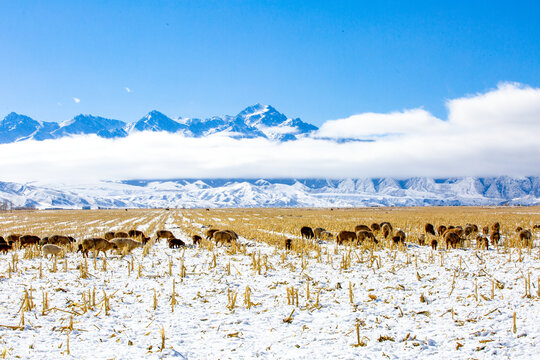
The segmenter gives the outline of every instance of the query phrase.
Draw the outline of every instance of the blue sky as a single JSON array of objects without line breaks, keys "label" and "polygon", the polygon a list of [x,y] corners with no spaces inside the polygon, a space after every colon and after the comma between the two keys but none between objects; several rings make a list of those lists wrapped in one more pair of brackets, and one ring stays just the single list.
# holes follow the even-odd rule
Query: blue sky
[{"label": "blue sky", "polygon": [[500,82],[518,82],[535,87],[540,86],[540,1],[527,1],[212,1],[4,1],[0,3],[0,117],[14,110],[43,121],[64,121],[80,113],[90,113],[130,122],[138,119],[154,108],[170,116],[202,117],[237,113],[248,105],[259,102],[272,105],[285,114],[319,125],[325,121],[367,112],[388,112],[421,107],[441,118],[446,118],[445,100],[492,90]]}]

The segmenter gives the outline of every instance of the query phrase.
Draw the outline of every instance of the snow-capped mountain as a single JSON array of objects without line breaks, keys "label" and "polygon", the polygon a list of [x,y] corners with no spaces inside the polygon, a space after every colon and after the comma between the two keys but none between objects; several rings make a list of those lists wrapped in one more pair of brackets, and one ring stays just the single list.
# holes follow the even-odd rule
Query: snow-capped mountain
[{"label": "snow-capped mountain", "polygon": [[515,178],[503,176],[488,178],[469,177],[445,179],[421,178],[397,179],[388,178],[376,179],[227,179],[137,180],[118,182],[103,182],[81,185],[56,184],[50,185],[34,183],[25,184],[5,183],[0,182],[0,203],[7,200],[17,207],[58,208],[80,208],[84,207],[99,208],[137,208],[170,207],[174,208],[207,207],[346,207],[367,206],[488,205],[540,205],[540,177],[529,177]]},{"label": "snow-capped mountain", "polygon": [[256,104],[245,109],[235,116],[212,117],[207,119],[187,118],[180,117],[175,120],[154,109],[138,121],[127,124],[125,122],[91,115],[78,115],[72,119],[61,123],[48,122],[40,122],[23,115],[12,113],[8,114],[0,123],[0,143],[7,143],[31,139],[36,140],[54,139],[69,136],[85,134],[95,134],[101,137],[110,138],[125,137],[134,132],[148,131],[157,132],[181,133],[186,136],[201,137],[219,133],[235,138],[266,138],[276,141],[284,141],[295,140],[300,137],[307,136],[318,128],[299,119],[289,118],[272,107],[267,105]]}]

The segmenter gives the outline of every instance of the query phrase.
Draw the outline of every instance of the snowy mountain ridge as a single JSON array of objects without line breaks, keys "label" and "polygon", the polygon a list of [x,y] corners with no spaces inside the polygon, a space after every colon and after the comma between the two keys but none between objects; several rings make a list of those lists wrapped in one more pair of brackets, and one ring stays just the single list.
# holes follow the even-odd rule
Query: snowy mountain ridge
[{"label": "snowy mountain ridge", "polygon": [[117,182],[104,181],[96,183],[80,185],[27,183],[23,184],[0,182],[0,201],[10,201],[15,207],[56,208],[186,208],[201,207],[208,208],[231,207],[355,207],[378,206],[442,206],[475,205],[479,206],[496,205],[540,205],[540,177],[471,177],[438,179],[422,177],[403,179],[385,178],[333,179],[188,179],[166,180],[132,180]]},{"label": "snowy mountain ridge", "polygon": [[0,121],[0,144],[28,140],[44,140],[84,134],[95,134],[101,137],[108,138],[126,137],[135,132],[144,131],[178,133],[191,137],[202,137],[216,133],[224,133],[234,138],[265,138],[275,141],[286,141],[295,140],[300,137],[307,136],[318,129],[316,126],[303,122],[300,118],[289,118],[271,106],[267,105],[256,104],[243,110],[236,116],[211,117],[207,119],[189,118],[182,118],[172,119],[156,110],[151,111],[139,120],[132,123],[126,123],[120,120],[108,119],[98,116],[80,114],[72,119],[60,123],[37,121],[27,116],[12,112]]}]

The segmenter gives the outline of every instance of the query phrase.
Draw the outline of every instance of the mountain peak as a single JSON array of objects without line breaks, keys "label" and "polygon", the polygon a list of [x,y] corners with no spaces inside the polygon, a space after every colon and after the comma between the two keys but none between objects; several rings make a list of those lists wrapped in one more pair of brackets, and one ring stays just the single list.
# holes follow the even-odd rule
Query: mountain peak
[{"label": "mountain peak", "polygon": [[187,128],[187,126],[176,121],[172,119],[160,112],[156,110],[152,110],[145,116],[135,123],[130,125],[130,130],[141,131],[150,131],[157,132],[164,131],[173,133],[183,129]]}]

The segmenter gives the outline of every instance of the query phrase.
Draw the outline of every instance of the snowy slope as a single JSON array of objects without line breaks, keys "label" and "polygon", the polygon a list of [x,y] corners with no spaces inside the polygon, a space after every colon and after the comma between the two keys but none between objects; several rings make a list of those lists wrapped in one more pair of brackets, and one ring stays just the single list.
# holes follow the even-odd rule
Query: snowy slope
[{"label": "snowy slope", "polygon": [[536,177],[513,178],[509,177],[481,178],[466,177],[446,179],[420,178],[400,179],[385,178],[381,179],[344,179],[340,180],[318,179],[199,179],[105,182],[78,185],[60,184],[44,184],[32,183],[26,184],[0,183],[0,200],[9,200],[16,206],[31,206],[41,208],[80,208],[85,206],[95,208],[115,208],[132,207],[141,208],[164,207],[182,208],[201,207],[340,207],[373,206],[482,205],[540,205],[540,179]]}]

